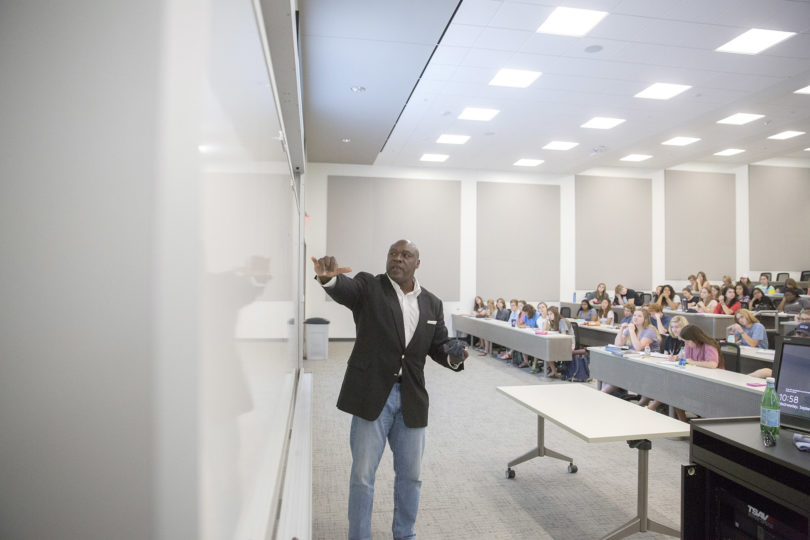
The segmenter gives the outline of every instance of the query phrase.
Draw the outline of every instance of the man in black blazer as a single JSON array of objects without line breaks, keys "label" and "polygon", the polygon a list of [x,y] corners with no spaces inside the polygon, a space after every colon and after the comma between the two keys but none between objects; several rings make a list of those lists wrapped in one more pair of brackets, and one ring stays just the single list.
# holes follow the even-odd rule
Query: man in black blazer
[{"label": "man in black blazer", "polygon": [[370,539],[375,474],[387,440],[392,450],[395,468],[393,534],[396,539],[415,538],[414,527],[418,506],[421,483],[419,479],[428,414],[428,397],[424,381],[424,366],[427,355],[442,366],[461,372],[467,353],[459,341],[449,339],[444,320],[441,300],[420,286],[414,275],[420,263],[418,248],[411,242],[401,239],[389,248],[385,273],[375,276],[361,271],[353,278],[343,275],[352,269],[338,266],[334,257],[312,258],[317,278],[333,299],[352,310],[356,328],[356,340],[349,360],[337,404],[338,408],[353,415],[350,440],[353,461],[350,482],[349,509],[349,540]]}]

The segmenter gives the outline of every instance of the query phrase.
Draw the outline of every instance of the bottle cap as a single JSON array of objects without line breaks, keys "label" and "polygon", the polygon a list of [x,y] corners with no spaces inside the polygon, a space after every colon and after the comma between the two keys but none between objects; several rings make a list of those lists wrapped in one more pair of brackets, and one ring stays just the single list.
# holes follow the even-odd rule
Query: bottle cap
[{"label": "bottle cap", "polygon": [[767,377],[766,379],[766,383],[775,383],[775,381],[774,377]]}]

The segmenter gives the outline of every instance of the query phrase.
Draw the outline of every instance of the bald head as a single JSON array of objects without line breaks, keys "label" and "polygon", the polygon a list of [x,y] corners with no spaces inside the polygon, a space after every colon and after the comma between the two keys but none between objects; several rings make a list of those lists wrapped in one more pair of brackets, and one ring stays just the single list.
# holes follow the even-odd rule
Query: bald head
[{"label": "bald head", "polygon": [[386,271],[389,277],[401,287],[403,291],[408,292],[413,291],[414,283],[413,276],[420,263],[419,254],[419,250],[413,242],[404,239],[396,242],[390,246],[387,258]]}]

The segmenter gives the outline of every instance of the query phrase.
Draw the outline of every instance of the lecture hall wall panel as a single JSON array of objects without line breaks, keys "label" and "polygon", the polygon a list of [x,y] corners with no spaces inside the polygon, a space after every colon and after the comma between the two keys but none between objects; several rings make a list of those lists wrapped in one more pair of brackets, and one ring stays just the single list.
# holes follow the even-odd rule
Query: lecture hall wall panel
[{"label": "lecture hall wall panel", "polygon": [[653,201],[651,228],[655,242],[665,233],[665,274],[668,281],[686,280],[687,276],[700,270],[704,271],[711,282],[721,281],[723,275],[734,272],[736,253],[736,211],[735,196],[736,182],[734,174],[672,170],[665,170],[665,198],[661,201]]},{"label": "lecture hall wall panel", "polygon": [[752,269],[776,269],[801,271],[810,269],[810,176],[810,168],[761,166],[751,165],[749,169],[749,217],[750,265]]},{"label": "lecture hall wall panel", "polygon": [[336,257],[339,264],[353,267],[352,277],[358,271],[366,271],[375,274],[384,273],[388,247],[398,239],[409,239],[418,246],[422,263],[417,272],[417,277],[433,293],[445,301],[459,301],[458,277],[460,272],[460,203],[461,185],[459,181],[439,181],[402,178],[390,178],[339,176],[329,175],[327,189],[327,253]]},{"label": "lecture hall wall panel", "polygon": [[477,182],[477,198],[479,211],[477,215],[476,291],[486,299],[502,297],[507,300],[517,298],[533,301],[538,300],[559,301],[560,259],[560,187],[555,185]]},{"label": "lecture hall wall panel", "polygon": [[619,283],[636,290],[650,290],[652,283],[651,244],[652,240],[651,209],[651,180],[646,178],[624,178],[579,175],[575,176],[576,247],[576,289],[594,290],[598,283],[605,282],[610,292]]}]

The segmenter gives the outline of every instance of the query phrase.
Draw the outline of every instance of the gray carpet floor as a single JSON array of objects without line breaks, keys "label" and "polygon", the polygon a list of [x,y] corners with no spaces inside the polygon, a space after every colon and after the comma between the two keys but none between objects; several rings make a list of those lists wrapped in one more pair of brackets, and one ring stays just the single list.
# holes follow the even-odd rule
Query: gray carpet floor
[{"label": "gray carpet floor", "polygon": [[[536,446],[536,415],[496,391],[496,386],[536,384],[594,384],[561,382],[509,366],[495,358],[478,356],[473,350],[464,372],[456,373],[428,361],[426,376],[431,406],[422,471],[422,488],[419,515],[416,525],[417,537],[424,540],[517,539],[599,539],[636,515],[638,453],[624,442],[589,444],[548,422],[545,431],[545,446],[572,457],[580,470],[574,474],[567,473],[567,463],[544,456],[516,466],[516,478],[510,480],[505,477],[506,463]],[[351,460],[348,441],[350,416],[334,407],[353,342],[329,342],[329,360],[304,362],[305,370],[313,373],[314,384],[313,423],[313,539],[332,540],[347,538],[348,480]],[[688,440],[657,440],[649,455],[649,518],[678,529],[680,521],[680,466],[688,462]],[[372,526],[373,539],[390,539],[393,502],[393,469],[390,449],[386,449],[377,475]],[[636,534],[632,538],[672,538],[648,532]]]}]

